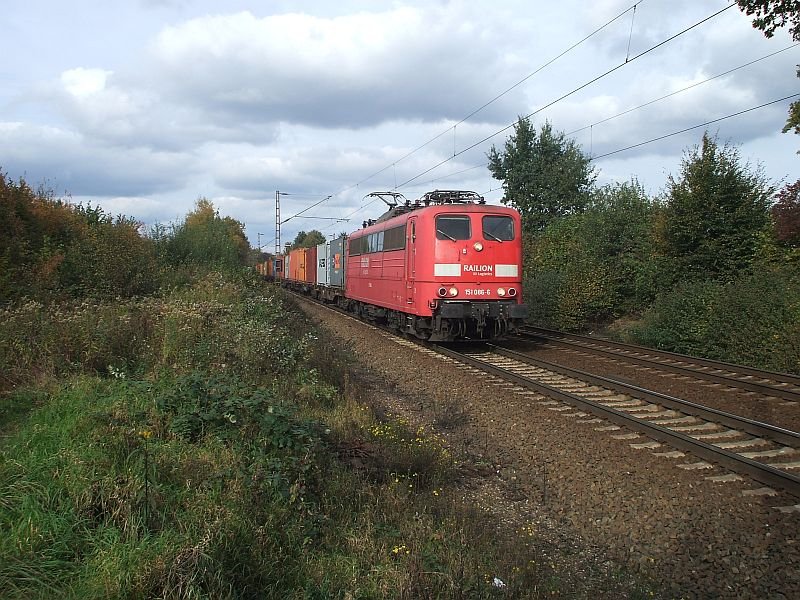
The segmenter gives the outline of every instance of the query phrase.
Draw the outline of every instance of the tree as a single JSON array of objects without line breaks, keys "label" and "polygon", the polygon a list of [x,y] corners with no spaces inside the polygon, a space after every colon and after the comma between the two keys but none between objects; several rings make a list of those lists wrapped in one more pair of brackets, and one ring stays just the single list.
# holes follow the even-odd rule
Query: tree
[{"label": "tree", "polygon": [[764,32],[765,37],[770,38],[774,35],[775,30],[788,24],[790,25],[789,33],[795,41],[800,41],[800,6],[796,0],[737,0],[737,5],[747,16],[754,15],[753,23],[754,27]]},{"label": "tree", "polygon": [[158,270],[155,243],[140,234],[141,224],[134,219],[121,215],[114,217],[98,206],[73,205],[56,197],[52,191],[40,186],[36,192],[24,180],[14,183],[0,171],[0,303],[27,296],[41,299],[83,295],[104,296],[127,296],[151,292],[158,284],[153,274]]},{"label": "tree", "polygon": [[610,184],[595,190],[585,211],[554,220],[532,240],[526,240],[525,271],[525,294],[531,309],[531,320],[539,325],[567,329],[582,329],[588,325],[607,321],[623,314],[643,309],[656,296],[657,266],[653,261],[652,222],[656,206],[636,180],[630,182]]},{"label": "tree", "polygon": [[640,309],[653,300],[657,292],[659,265],[653,251],[653,224],[657,209],[656,203],[649,197],[640,183],[635,180],[608,184],[594,191],[591,204],[583,216],[583,227],[581,233],[584,237],[588,253],[594,256],[606,266],[618,305],[615,309],[617,314]]},{"label": "tree", "polygon": [[772,207],[771,212],[775,228],[776,236],[779,241],[794,247],[800,246],[800,179],[792,184],[788,184],[776,195],[777,203]]},{"label": "tree", "polygon": [[554,132],[549,122],[545,123],[538,134],[528,119],[520,117],[514,128],[514,132],[505,143],[504,149],[501,153],[493,146],[487,156],[489,160],[488,167],[494,178],[503,181],[504,197],[502,202],[518,209],[523,217],[523,227],[530,231],[540,231],[555,218],[584,210],[590,199],[590,192],[596,176],[589,159],[574,141],[566,138],[563,132]]},{"label": "tree", "polygon": [[292,245],[292,249],[301,248],[309,248],[314,247],[325,242],[326,240],[323,234],[317,230],[312,230],[308,232],[302,231],[298,233]]},{"label": "tree", "polygon": [[[756,15],[752,23],[754,27],[762,31],[767,38],[771,38],[778,27],[790,25],[789,32],[794,41],[800,41],[800,4],[795,0],[737,0],[738,7],[749,16]],[[795,101],[790,105],[789,116],[783,130],[784,134],[793,129],[796,134],[800,134],[800,101]],[[800,67],[796,75],[800,78]]]},{"label": "tree", "polygon": [[683,159],[681,176],[677,181],[670,175],[662,224],[661,241],[665,254],[676,263],[678,277],[715,277],[728,278],[749,265],[753,258],[761,235],[769,223],[768,207],[774,191],[760,171],[753,172],[748,164],[741,165],[737,149],[726,144],[722,148],[705,132],[701,146],[688,151]]},{"label": "tree", "polygon": [[[800,101],[796,101],[790,104],[789,115],[786,123],[782,130],[784,134],[794,129],[794,134],[800,134]],[[800,66],[797,71],[797,77],[800,78]]]},{"label": "tree", "polygon": [[184,223],[174,228],[173,236],[169,241],[170,253],[175,263],[190,263],[220,267],[237,267],[245,264],[248,256],[250,247],[244,232],[244,224],[230,217],[220,217],[212,202],[204,198],[199,198],[196,202],[195,209],[186,216]]}]

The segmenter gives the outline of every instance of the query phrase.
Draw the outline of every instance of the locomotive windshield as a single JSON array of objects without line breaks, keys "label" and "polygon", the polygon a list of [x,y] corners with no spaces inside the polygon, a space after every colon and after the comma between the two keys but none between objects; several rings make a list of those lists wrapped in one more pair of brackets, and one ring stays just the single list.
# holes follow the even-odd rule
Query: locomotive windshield
[{"label": "locomotive windshield", "polygon": [[483,237],[488,240],[503,241],[510,241],[514,239],[514,227],[513,218],[506,216],[484,216],[482,220]]},{"label": "locomotive windshield", "polygon": [[469,216],[439,215],[436,218],[436,237],[441,240],[448,239],[452,241],[463,240],[469,240],[471,237],[471,222]]}]

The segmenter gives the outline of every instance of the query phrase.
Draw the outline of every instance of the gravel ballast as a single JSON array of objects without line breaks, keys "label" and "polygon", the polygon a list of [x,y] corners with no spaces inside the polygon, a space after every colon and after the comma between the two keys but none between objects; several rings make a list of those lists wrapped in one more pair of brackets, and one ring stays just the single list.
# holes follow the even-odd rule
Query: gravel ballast
[{"label": "gravel ballast", "polygon": [[[463,369],[404,340],[301,299],[301,309],[340,341],[366,370],[385,385],[390,410],[416,423],[436,428],[457,453],[478,458],[498,485],[475,486],[473,502],[507,514],[508,522],[531,522],[531,515],[558,545],[572,540],[575,554],[613,571],[608,559],[658,583],[667,597],[704,598],[800,598],[800,551],[796,543],[800,513],[790,508],[800,504],[800,499],[785,494],[759,495],[760,484],[747,478],[724,482],[707,478],[729,474],[719,467],[689,469],[680,467],[700,462],[693,456],[671,457],[671,447],[635,448],[648,438],[626,439],[627,430],[610,430],[606,422],[590,423],[549,400]],[[594,374],[609,375],[606,371],[593,364]]]}]

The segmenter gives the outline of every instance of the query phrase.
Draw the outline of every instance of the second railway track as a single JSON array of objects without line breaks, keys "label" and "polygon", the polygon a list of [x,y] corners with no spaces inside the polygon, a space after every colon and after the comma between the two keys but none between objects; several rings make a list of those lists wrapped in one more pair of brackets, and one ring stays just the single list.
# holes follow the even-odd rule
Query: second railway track
[{"label": "second railway track", "polygon": [[791,402],[800,403],[800,377],[791,374],[768,371],[638,346],[532,327],[525,327],[520,332],[520,337],[526,340],[543,342],[551,347],[564,348],[585,353],[618,360],[635,365],[693,378],[744,390],[765,396],[779,398]]},{"label": "second railway track", "polygon": [[[633,433],[617,433],[620,439],[633,440],[643,435],[651,439],[634,442],[635,447],[656,449],[662,443],[711,462],[687,464],[685,468],[711,468],[713,463],[739,474],[747,476],[771,487],[752,490],[748,493],[771,495],[778,489],[800,498],[800,477],[793,472],[800,472],[800,433],[744,418],[618,381],[552,364],[491,344],[483,344],[477,349],[462,352],[437,344],[425,344],[429,350],[519,386],[574,407],[579,411],[576,416],[590,416],[613,423],[609,430],[625,427]],[[800,503],[779,510],[800,512]],[[355,318],[327,305],[325,307],[349,318]],[[730,475],[717,476],[721,481],[732,479]],[[668,456],[675,452],[665,448],[663,454]]]},{"label": "second railway track", "polygon": [[[601,419],[614,423],[613,428],[624,427],[632,431],[624,438],[633,440],[642,435],[651,439],[639,441],[636,447],[658,449],[662,443],[708,461],[686,465],[685,468],[710,468],[713,463],[800,498],[800,477],[794,473],[800,471],[800,434],[689,402],[625,383],[533,359],[527,356],[489,344],[485,348],[462,352],[450,348],[436,347],[437,351],[461,362],[515,384],[572,406],[580,412],[577,416]],[[751,493],[773,493],[766,488]],[[737,478],[723,475],[721,480]]]}]

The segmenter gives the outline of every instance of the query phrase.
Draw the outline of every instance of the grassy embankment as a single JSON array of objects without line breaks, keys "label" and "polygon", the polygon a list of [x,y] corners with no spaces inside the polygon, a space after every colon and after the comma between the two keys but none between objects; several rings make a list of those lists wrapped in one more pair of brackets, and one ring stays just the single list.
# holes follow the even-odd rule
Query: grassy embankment
[{"label": "grassy embankment", "polygon": [[105,302],[23,303],[0,314],[0,370],[4,389],[0,413],[0,588],[6,598],[101,597],[259,598],[500,597],[572,596],[576,591],[570,577],[536,561],[536,537],[529,534],[498,537],[492,520],[457,501],[454,459],[431,432],[410,430],[402,421],[379,420],[353,384],[345,385],[346,362],[287,305],[281,292],[253,280],[212,274],[190,287],[159,297]]}]

